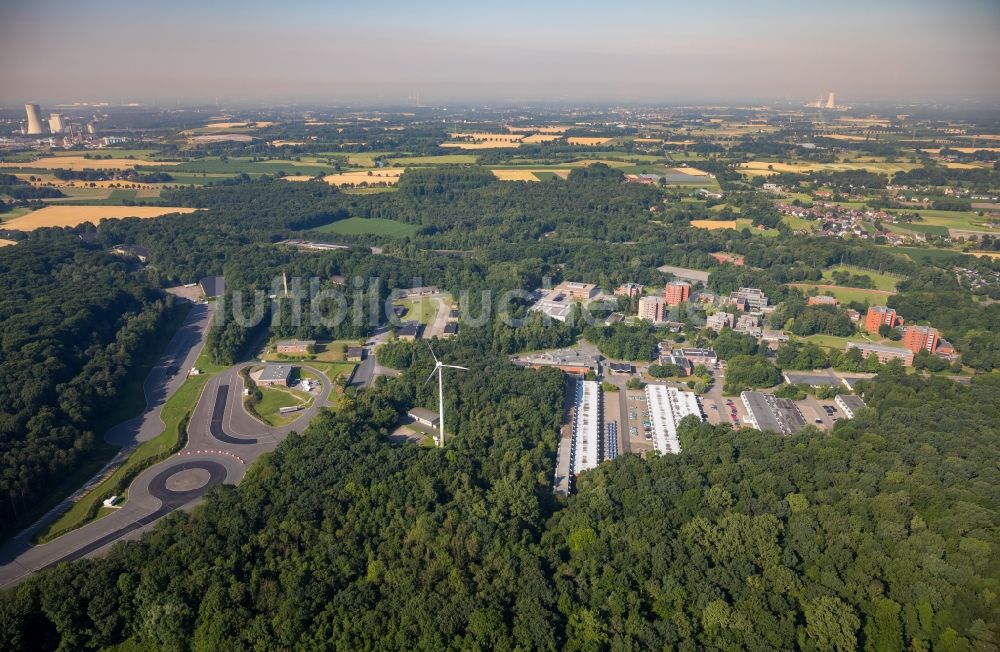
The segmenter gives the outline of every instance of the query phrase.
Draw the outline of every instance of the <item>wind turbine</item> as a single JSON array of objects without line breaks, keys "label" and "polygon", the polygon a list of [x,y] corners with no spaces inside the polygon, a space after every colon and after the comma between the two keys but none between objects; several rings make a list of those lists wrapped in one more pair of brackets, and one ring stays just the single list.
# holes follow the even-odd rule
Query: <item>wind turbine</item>
[{"label": "wind turbine", "polygon": [[443,447],[445,442],[444,423],[443,378],[443,368],[450,368],[468,371],[469,369],[461,366],[444,364],[437,358],[429,344],[428,345],[432,356],[436,364],[425,381],[425,384],[430,381],[436,371],[438,376],[439,412],[439,431],[438,446]]}]

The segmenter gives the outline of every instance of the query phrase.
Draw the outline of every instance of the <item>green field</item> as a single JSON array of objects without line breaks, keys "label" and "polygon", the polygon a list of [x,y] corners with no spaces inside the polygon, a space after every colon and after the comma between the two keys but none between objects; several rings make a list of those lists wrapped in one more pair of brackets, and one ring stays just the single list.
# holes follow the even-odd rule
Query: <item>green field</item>
[{"label": "green field", "polygon": [[300,416],[302,412],[293,412],[286,415],[279,412],[280,408],[303,404],[308,405],[312,403],[312,397],[305,393],[290,389],[275,387],[258,387],[262,395],[261,401],[256,405],[256,410],[259,416],[268,424],[275,427],[287,424],[295,420]]},{"label": "green field", "polygon": [[264,160],[254,161],[247,157],[234,157],[224,161],[217,157],[208,157],[185,162],[175,165],[158,167],[154,164],[143,168],[156,169],[174,175],[174,173],[197,173],[228,174],[233,175],[243,173],[254,175],[274,174],[278,172],[283,172],[288,175],[304,175],[313,176],[322,173],[326,174],[333,173],[334,169],[332,165],[303,161],[299,162],[287,160]]},{"label": "green field", "polygon": [[808,220],[789,215],[783,215],[781,219],[784,224],[795,230],[811,231],[818,228],[819,224],[818,220]]},{"label": "green field", "polygon": [[906,235],[916,233],[922,233],[928,235],[945,237],[949,235],[948,227],[931,225],[922,223],[904,224],[895,224],[883,223],[883,226],[892,232],[902,235]]},{"label": "green field", "polygon": [[447,154],[445,155],[439,155],[404,157],[389,159],[389,163],[394,166],[406,167],[411,166],[457,165],[474,164],[478,161],[478,155],[468,154]]},{"label": "green field", "polygon": [[996,232],[1000,232],[1000,229],[992,228],[986,225],[988,218],[980,216],[974,211],[950,211],[927,209],[907,209],[891,211],[900,214],[919,214],[921,221],[898,225],[903,228],[915,230],[920,230],[920,227],[935,227]]},{"label": "green field", "polygon": [[403,237],[415,235],[418,226],[396,221],[377,218],[366,218],[352,217],[344,219],[313,229],[318,232],[342,235],[377,235],[389,237]]},{"label": "green field", "polygon": [[893,292],[897,289],[897,285],[899,281],[904,280],[901,276],[873,271],[850,265],[836,265],[823,271],[823,278],[833,283],[832,274],[835,272],[847,272],[853,275],[865,275],[871,278],[875,287],[874,289]]},{"label": "green field", "polygon": [[340,192],[347,195],[367,195],[396,192],[399,189],[395,186],[386,186],[384,187],[359,187],[355,188],[347,187],[341,188]]},{"label": "green field", "polygon": [[427,298],[422,298],[418,299],[402,299],[394,301],[392,304],[407,307],[407,312],[400,318],[407,321],[418,321],[422,324],[426,325],[431,323],[434,319],[437,313],[437,303]]},{"label": "green field", "polygon": [[815,344],[819,346],[840,351],[845,350],[848,342],[852,341],[859,342],[869,342],[879,344],[893,345],[890,341],[879,337],[872,337],[866,333],[859,333],[849,337],[843,337],[819,334],[801,338],[801,340],[807,342]]},{"label": "green field", "polygon": [[916,262],[921,264],[929,262],[936,264],[940,264],[949,259],[965,255],[963,252],[945,249],[910,247],[899,247],[883,246],[882,248],[895,253],[906,255]]},{"label": "green field", "polygon": [[801,284],[797,283],[789,285],[804,292],[811,288],[816,288],[819,294],[829,294],[835,297],[840,303],[848,303],[853,302],[866,303],[869,305],[884,305],[888,295],[880,291],[863,289],[847,288],[834,288],[828,285],[816,284]]}]

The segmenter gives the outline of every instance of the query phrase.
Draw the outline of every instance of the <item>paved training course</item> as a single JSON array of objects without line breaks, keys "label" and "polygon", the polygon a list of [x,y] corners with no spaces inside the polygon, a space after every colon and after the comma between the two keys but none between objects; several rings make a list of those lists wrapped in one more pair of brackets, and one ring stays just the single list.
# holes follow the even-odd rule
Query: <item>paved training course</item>
[{"label": "paved training course", "polygon": [[143,471],[129,487],[128,500],[122,508],[42,545],[30,546],[30,537],[21,536],[0,549],[0,587],[13,586],[35,572],[61,562],[101,554],[117,541],[136,538],[158,520],[170,512],[193,507],[209,489],[219,484],[237,484],[245,474],[247,466],[264,454],[273,450],[290,432],[304,429],[321,408],[328,405],[332,385],[323,373],[306,365],[320,380],[321,388],[310,406],[302,411],[294,422],[278,427],[270,427],[251,416],[244,410],[242,401],[243,379],[239,372],[248,364],[241,364],[218,374],[207,383],[188,423],[188,441],[180,453]]}]

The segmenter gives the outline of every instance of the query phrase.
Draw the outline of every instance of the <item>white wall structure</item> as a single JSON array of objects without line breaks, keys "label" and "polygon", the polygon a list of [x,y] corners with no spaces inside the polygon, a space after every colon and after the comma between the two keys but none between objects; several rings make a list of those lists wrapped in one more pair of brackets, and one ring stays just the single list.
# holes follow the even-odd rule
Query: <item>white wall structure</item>
[{"label": "white wall structure", "polygon": [[63,132],[65,127],[62,115],[58,113],[50,113],[49,125],[51,133],[55,134],[59,134]]},{"label": "white wall structure", "polygon": [[696,395],[692,392],[680,391],[674,388],[661,385],[646,385],[647,407],[653,427],[654,441],[657,450],[662,454],[676,454],[681,451],[677,433],[677,426],[683,418],[689,415],[694,415],[700,420],[704,420]]},{"label": "white wall structure", "polygon": [[600,439],[602,419],[602,405],[600,385],[595,381],[576,380],[574,401],[575,411],[572,436],[571,473],[576,474],[596,467],[600,461]]}]

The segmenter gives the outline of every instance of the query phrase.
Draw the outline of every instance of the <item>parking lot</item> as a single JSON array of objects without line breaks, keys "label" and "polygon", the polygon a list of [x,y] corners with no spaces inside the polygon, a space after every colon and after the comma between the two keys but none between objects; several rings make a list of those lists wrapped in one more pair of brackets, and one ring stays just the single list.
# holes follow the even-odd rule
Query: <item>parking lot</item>
[{"label": "parking lot", "polygon": [[631,452],[641,454],[655,449],[652,434],[652,428],[648,413],[645,394],[644,390],[627,390],[627,405],[628,413],[627,417],[628,437]]}]

